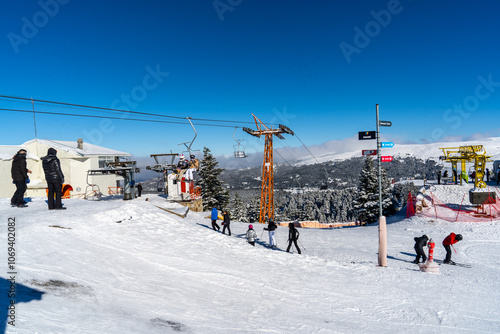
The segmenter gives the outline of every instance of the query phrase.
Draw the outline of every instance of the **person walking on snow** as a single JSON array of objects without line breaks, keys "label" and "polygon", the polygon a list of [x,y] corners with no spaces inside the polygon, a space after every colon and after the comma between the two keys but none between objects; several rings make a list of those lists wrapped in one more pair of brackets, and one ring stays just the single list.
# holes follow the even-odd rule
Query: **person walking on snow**
[{"label": "person walking on snow", "polygon": [[417,264],[420,262],[420,258],[422,258],[422,262],[425,263],[427,259],[426,255],[425,254],[424,247],[426,246],[429,239],[427,235],[423,235],[422,237],[416,237],[414,238],[415,242],[414,248],[416,252],[416,258],[413,262]]},{"label": "person walking on snow", "polygon": [[452,233],[446,237],[443,241],[443,245],[446,251],[446,255],[445,259],[442,263],[449,264],[456,264],[451,259],[452,254],[451,250],[451,246],[456,243],[462,240],[463,238],[461,234],[458,234]]},{"label": "person walking on snow", "polygon": [[61,169],[60,160],[56,157],[57,151],[53,148],[49,148],[48,151],[47,156],[41,158],[46,181],[47,181],[48,191],[48,210],[62,210],[67,209],[62,206],[61,197],[62,199],[62,186],[64,182],[64,176]]},{"label": "person walking on snow", "polygon": [[295,227],[295,222],[293,223],[289,223],[289,234],[288,241],[289,243],[286,252],[290,252],[289,251],[293,242],[298,252],[298,254],[301,254],[301,251],[299,247],[298,246],[297,242],[299,238],[300,234],[296,228]]},{"label": "person walking on snow", "polygon": [[269,218],[269,223],[267,228],[264,228],[264,230],[267,230],[269,235],[269,244],[271,248],[272,248],[276,247],[275,232],[275,231],[277,227],[276,223],[274,222],[272,218]]},{"label": "person walking on snow", "polygon": [[11,205],[15,206],[19,208],[27,207],[26,203],[23,198],[25,192],[27,188],[27,183],[29,182],[28,173],[31,173],[31,171],[27,169],[27,163],[26,161],[27,151],[23,149],[20,149],[13,158],[12,162],[11,171],[11,175],[14,183],[16,187],[16,191],[11,199]]},{"label": "person walking on snow", "polygon": [[486,174],[487,182],[491,181],[490,180],[490,172],[488,168],[486,168]]},{"label": "person walking on snow", "polygon": [[257,233],[253,230],[253,225],[249,225],[249,227],[246,233],[247,241],[247,242],[253,246],[255,246],[255,241],[257,237]]},{"label": "person walking on snow", "polygon": [[222,222],[223,227],[222,234],[226,234],[225,233],[226,228],[228,231],[228,235],[231,236],[230,223],[230,218],[228,213],[225,209],[223,212],[223,224]]},{"label": "person walking on snow", "polygon": [[214,230],[220,231],[220,227],[217,223],[218,216],[218,212],[215,205],[211,211],[211,219],[213,231]]}]

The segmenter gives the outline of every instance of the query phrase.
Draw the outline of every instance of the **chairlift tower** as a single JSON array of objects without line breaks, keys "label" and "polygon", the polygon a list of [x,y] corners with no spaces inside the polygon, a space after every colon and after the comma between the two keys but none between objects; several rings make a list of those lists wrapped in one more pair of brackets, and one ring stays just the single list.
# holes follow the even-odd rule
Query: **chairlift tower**
[{"label": "chairlift tower", "polygon": [[268,218],[274,218],[274,182],[273,159],[273,136],[276,136],[281,139],[285,139],[282,135],[283,133],[294,135],[293,131],[287,127],[280,124],[278,129],[269,128],[259,119],[252,113],[256,124],[257,130],[253,130],[245,127],[242,130],[253,136],[260,138],[261,136],[265,136],[265,140],[264,157],[262,169],[262,176],[261,197],[260,208],[259,223],[265,224]]}]

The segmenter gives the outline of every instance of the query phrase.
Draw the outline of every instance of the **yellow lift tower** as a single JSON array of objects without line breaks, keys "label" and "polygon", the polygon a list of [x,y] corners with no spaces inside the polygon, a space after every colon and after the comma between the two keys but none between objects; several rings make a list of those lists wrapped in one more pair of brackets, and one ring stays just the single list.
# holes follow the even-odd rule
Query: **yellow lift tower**
[{"label": "yellow lift tower", "polygon": [[[447,162],[451,162],[454,171],[457,171],[457,165],[460,160],[461,164],[461,173],[467,173],[466,164],[468,162],[474,162],[475,172],[475,178],[474,183],[476,188],[486,188],[486,183],[482,180],[485,173],[485,167],[486,163],[492,156],[486,155],[486,151],[482,145],[473,145],[469,146],[465,146],[444,148],[440,148],[444,154],[443,160]],[[460,182],[462,182],[462,177],[460,177]]]}]

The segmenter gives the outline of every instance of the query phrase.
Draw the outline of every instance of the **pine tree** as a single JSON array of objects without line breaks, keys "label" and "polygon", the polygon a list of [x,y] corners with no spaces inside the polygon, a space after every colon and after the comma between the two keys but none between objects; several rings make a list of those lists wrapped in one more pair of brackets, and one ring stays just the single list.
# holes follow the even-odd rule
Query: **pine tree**
[{"label": "pine tree", "polygon": [[[361,172],[359,183],[359,188],[357,197],[354,202],[354,207],[357,212],[359,220],[369,223],[377,222],[379,215],[379,203],[378,180],[378,174],[377,170],[374,166],[373,160],[371,157],[367,157],[362,171]],[[391,205],[392,203],[392,195],[390,191],[390,185],[386,176],[385,169],[382,172],[382,207],[385,212]]]},{"label": "pine tree", "polygon": [[218,167],[218,163],[215,158],[207,147],[204,147],[204,155],[203,159],[200,163],[200,167],[198,173],[200,179],[197,183],[197,185],[201,186],[201,192],[204,210],[208,210],[214,207],[214,206],[221,210],[226,208],[229,202],[229,194],[227,189],[223,188],[222,183],[220,179],[220,175],[224,169]]}]

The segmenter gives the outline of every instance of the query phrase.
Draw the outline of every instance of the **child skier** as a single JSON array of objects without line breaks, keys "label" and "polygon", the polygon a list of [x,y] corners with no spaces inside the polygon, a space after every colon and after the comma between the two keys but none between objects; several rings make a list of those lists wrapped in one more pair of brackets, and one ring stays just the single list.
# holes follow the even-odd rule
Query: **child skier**
[{"label": "child skier", "polygon": [[300,233],[296,230],[295,225],[295,223],[289,223],[289,237],[288,239],[289,243],[286,252],[290,252],[289,251],[293,242],[298,252],[298,254],[301,254],[301,251],[299,247],[298,246],[297,242],[300,235]]},{"label": "child skier", "polygon": [[257,234],[253,229],[253,225],[249,225],[249,229],[247,230],[246,235],[248,243],[252,245],[253,246],[255,246],[255,239],[257,238]]},{"label": "child skier", "polygon": [[463,239],[461,234],[458,234],[452,233],[446,237],[443,241],[443,245],[446,251],[446,257],[443,263],[448,264],[454,264],[456,263],[451,260],[452,251],[451,253],[451,248],[450,246],[454,244]]},{"label": "child skier", "polygon": [[425,254],[424,247],[426,246],[429,239],[427,235],[423,235],[422,237],[416,237],[414,238],[415,242],[414,248],[416,252],[416,258],[413,262],[417,264],[420,262],[420,258],[422,257],[422,262],[425,263],[427,259],[426,255]]}]

